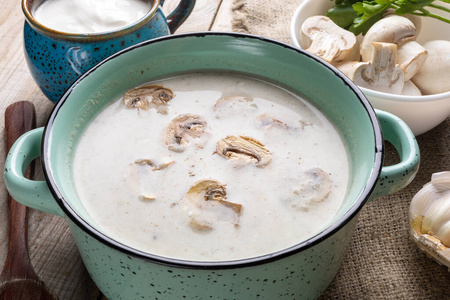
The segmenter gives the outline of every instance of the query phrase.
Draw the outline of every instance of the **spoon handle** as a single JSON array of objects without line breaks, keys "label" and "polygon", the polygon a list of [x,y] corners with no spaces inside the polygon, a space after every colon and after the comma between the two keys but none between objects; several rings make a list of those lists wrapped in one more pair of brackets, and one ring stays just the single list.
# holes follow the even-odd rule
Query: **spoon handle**
[{"label": "spoon handle", "polygon": [[[1,277],[16,278],[24,277],[36,279],[37,277],[31,266],[27,248],[28,219],[27,214],[27,207],[17,202],[8,194],[8,204],[9,208],[8,215],[8,224],[9,228],[7,256]],[[36,117],[34,105],[30,102],[26,101],[20,101],[12,104],[6,108],[5,113],[6,148],[8,154],[11,147],[18,137],[36,127]],[[32,178],[34,170],[34,163],[32,163],[25,174],[25,178]]]}]

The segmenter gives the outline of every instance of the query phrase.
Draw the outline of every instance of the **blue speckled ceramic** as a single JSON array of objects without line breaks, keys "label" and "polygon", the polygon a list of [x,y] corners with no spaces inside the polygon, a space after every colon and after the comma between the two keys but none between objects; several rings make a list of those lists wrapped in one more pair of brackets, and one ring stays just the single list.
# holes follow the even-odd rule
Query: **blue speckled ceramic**
[{"label": "blue speckled ceramic", "polygon": [[41,24],[32,16],[34,11],[44,0],[22,0],[22,8],[26,18],[24,26],[24,46],[26,59],[30,70],[33,77],[45,95],[53,102],[57,102],[70,85],[85,72],[103,59],[120,50],[140,42],[172,33],[187,19],[195,4],[195,0],[181,0],[179,5],[166,19],[160,8],[163,1],[153,0],[150,11],[139,21],[125,28],[116,31],[94,34],[75,34],[56,31]]},{"label": "blue speckled ceramic", "polygon": [[[402,120],[388,113],[374,110],[356,86],[332,66],[297,48],[279,42],[250,35],[219,33],[195,33],[159,38],[136,45],[112,56],[82,76],[68,91],[56,105],[45,128],[40,128],[23,135],[12,148],[6,161],[4,175],[6,186],[13,197],[25,205],[64,217],[68,222],[83,260],[92,278],[108,299],[271,299],[315,299],[324,291],[338,271],[355,227],[358,212],[368,200],[397,191],[406,186],[415,176],[419,163],[419,150],[413,134]],[[347,146],[351,175],[346,197],[335,218],[311,238],[287,249],[258,257],[240,260],[220,262],[199,262],[173,259],[139,251],[109,237],[86,212],[76,192],[72,179],[72,161],[77,142],[86,126],[102,109],[131,88],[154,79],[195,72],[230,72],[259,78],[282,86],[302,96],[322,111],[337,128]],[[31,181],[24,178],[23,170],[36,156],[41,156],[46,181]],[[390,166],[383,166],[383,136],[399,150],[400,163]]]}]

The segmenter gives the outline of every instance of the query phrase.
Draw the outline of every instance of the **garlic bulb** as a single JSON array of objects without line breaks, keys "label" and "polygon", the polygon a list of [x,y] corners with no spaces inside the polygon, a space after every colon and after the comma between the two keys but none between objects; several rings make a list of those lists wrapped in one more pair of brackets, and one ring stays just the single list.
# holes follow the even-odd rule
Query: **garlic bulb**
[{"label": "garlic bulb", "polygon": [[446,266],[450,269],[450,171],[432,174],[431,182],[427,183],[413,198],[410,205],[409,217],[410,225],[410,236],[419,248],[438,262]]}]

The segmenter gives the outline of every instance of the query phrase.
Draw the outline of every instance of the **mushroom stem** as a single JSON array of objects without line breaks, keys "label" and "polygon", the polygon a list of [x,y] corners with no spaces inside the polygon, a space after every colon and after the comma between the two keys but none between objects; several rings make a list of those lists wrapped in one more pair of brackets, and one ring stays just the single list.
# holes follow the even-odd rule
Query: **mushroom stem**
[{"label": "mushroom stem", "polygon": [[228,136],[222,139],[217,142],[216,147],[216,153],[225,158],[237,162],[236,166],[242,166],[249,163],[254,163],[258,167],[264,167],[269,164],[272,158],[271,152],[265,148],[263,144],[255,139],[245,136]]},{"label": "mushroom stem", "polygon": [[359,49],[356,37],[352,32],[343,29],[337,25],[329,18],[325,16],[314,16],[309,18],[302,24],[301,33],[301,39],[307,51],[321,58],[330,63],[336,63],[348,60],[359,60]]},{"label": "mushroom stem", "polygon": [[366,34],[361,44],[361,61],[371,61],[373,49],[372,44],[374,42],[391,43],[400,46],[409,41],[414,41],[416,38],[416,29],[413,23],[408,19],[404,17],[396,15],[390,15],[375,23]]},{"label": "mushroom stem", "polygon": [[373,48],[371,60],[368,62],[347,62],[336,66],[359,86],[383,92],[397,94],[401,94],[404,84],[404,75],[402,70],[396,65],[397,49],[397,45],[388,43],[379,43],[375,42],[371,44]]},{"label": "mushroom stem", "polygon": [[425,48],[418,43],[414,41],[410,41],[405,43],[397,48],[397,59],[396,61],[404,73],[404,80],[407,81],[411,79],[418,71],[427,59],[428,53]]},{"label": "mushroom stem", "polygon": [[189,145],[193,140],[197,147],[202,148],[205,142],[208,135],[206,131],[207,122],[197,115],[188,114],[184,114],[178,116],[171,121],[167,127],[164,141],[169,150],[176,152],[183,152]]}]

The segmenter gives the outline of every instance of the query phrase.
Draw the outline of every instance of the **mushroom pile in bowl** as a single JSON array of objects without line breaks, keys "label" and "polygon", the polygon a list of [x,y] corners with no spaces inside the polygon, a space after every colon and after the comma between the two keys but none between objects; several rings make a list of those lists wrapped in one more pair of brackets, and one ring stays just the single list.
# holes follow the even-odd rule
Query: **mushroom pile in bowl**
[{"label": "mushroom pile in bowl", "polygon": [[[290,31],[293,44],[323,59],[337,68],[355,82],[375,108],[381,109],[397,115],[407,123],[415,135],[419,135],[432,129],[450,116],[450,25],[432,18],[409,15],[403,16],[388,13],[373,25],[364,35],[356,35],[338,26],[325,14],[334,5],[334,1],[324,0],[305,0],[296,10],[291,21]],[[450,4],[443,4],[450,8]]]}]

